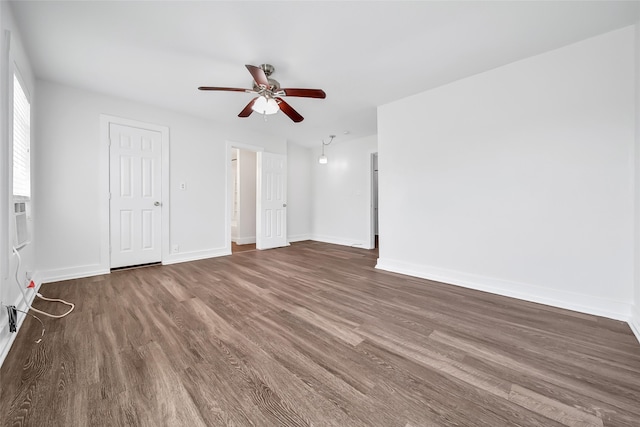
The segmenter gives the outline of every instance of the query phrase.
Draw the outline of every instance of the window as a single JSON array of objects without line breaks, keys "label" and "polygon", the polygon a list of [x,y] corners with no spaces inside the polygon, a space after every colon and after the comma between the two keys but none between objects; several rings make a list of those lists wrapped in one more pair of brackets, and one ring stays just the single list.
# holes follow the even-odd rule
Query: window
[{"label": "window", "polygon": [[16,75],[14,73],[14,85],[13,98],[14,100],[13,111],[13,193],[14,199],[29,199],[31,195],[30,168],[30,105],[25,93]]}]

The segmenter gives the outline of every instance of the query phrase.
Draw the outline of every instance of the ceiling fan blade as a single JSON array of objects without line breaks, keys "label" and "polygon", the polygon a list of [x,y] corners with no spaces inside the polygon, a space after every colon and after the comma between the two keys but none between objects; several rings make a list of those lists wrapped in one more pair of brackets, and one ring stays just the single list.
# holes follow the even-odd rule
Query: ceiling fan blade
[{"label": "ceiling fan blade", "polygon": [[251,65],[245,65],[251,74],[254,80],[258,85],[262,85],[266,87],[268,89],[270,85],[266,76],[266,75],[263,70],[259,67],[258,67]]},{"label": "ceiling fan blade", "polygon": [[202,86],[197,88],[200,90],[207,91],[231,91],[240,92],[255,93],[253,90],[249,89],[238,88],[218,87],[212,87]]},{"label": "ceiling fan blade", "polygon": [[252,113],[253,112],[252,108],[255,102],[258,98],[257,96],[256,98],[252,99],[247,105],[238,115],[238,117],[249,117]]},{"label": "ceiling fan blade", "polygon": [[300,114],[281,98],[275,98],[279,104],[280,110],[285,114],[292,120],[297,123],[302,121],[305,119]]},{"label": "ceiling fan blade", "polygon": [[289,96],[298,97],[317,98],[322,99],[326,98],[326,94],[323,90],[319,89],[311,89],[289,88],[284,88],[279,91],[284,91],[284,95]]}]

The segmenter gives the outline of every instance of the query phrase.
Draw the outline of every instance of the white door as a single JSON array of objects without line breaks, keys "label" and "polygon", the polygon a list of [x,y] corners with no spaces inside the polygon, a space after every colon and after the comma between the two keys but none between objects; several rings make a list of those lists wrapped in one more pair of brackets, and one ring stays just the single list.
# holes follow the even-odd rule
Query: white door
[{"label": "white door", "polygon": [[286,173],[287,169],[286,156],[263,152],[259,152],[257,162],[258,166],[257,207],[259,218],[256,225],[256,249],[265,249],[288,246],[286,228],[286,186],[287,178]]},{"label": "white door", "polygon": [[110,222],[111,268],[161,262],[161,205],[162,201],[161,182],[161,132],[111,123],[109,128],[110,148]]}]

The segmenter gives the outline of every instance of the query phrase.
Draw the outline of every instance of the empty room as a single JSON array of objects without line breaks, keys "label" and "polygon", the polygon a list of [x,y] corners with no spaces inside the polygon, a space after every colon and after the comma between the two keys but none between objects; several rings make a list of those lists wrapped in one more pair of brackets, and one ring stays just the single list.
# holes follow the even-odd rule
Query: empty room
[{"label": "empty room", "polygon": [[1,1],[0,11],[0,426],[602,426],[640,426],[640,1]]}]

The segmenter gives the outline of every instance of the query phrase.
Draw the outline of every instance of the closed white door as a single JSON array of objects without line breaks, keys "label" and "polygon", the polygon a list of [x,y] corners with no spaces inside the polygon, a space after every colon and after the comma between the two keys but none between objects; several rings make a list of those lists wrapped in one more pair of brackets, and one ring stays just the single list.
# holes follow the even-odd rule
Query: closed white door
[{"label": "closed white door", "polygon": [[257,208],[259,219],[256,225],[256,249],[269,249],[288,245],[286,227],[286,195],[287,169],[286,156],[271,153],[259,152],[257,161],[258,165]]},{"label": "closed white door", "polygon": [[161,262],[161,209],[162,199],[161,176],[161,133],[156,131],[120,125],[111,123],[109,128],[110,148],[110,210],[111,268]]}]

